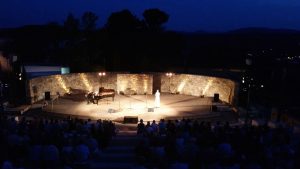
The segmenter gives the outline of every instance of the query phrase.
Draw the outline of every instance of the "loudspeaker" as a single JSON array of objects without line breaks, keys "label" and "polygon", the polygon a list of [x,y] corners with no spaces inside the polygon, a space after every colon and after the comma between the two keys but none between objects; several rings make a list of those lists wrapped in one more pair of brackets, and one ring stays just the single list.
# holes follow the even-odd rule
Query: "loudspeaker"
[{"label": "loudspeaker", "polygon": [[136,116],[124,116],[124,120],[123,123],[127,123],[136,124],[138,123],[138,117]]},{"label": "loudspeaker", "polygon": [[217,112],[218,110],[217,106],[213,105],[212,104],[211,111],[213,112]]},{"label": "loudspeaker", "polygon": [[216,93],[215,92],[213,101],[215,102],[219,102],[219,95],[220,94]]},{"label": "loudspeaker", "polygon": [[148,108],[148,112],[154,112],[154,108]]},{"label": "loudspeaker", "polygon": [[50,92],[48,91],[46,92],[45,93],[45,100],[51,100]]}]

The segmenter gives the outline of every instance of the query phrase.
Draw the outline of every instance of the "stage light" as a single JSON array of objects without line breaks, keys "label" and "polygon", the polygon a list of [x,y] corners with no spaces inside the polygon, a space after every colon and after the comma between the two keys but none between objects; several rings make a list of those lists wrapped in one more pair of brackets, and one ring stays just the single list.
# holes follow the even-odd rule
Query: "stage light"
[{"label": "stage light", "polygon": [[170,77],[174,75],[174,73],[169,72],[165,74],[167,75],[166,76]]},{"label": "stage light", "polygon": [[101,72],[97,74],[100,76],[105,76],[107,74],[105,72]]},{"label": "stage light", "polygon": [[100,77],[100,87],[102,87],[102,77],[106,75],[106,73],[104,72],[99,72],[98,74]]}]

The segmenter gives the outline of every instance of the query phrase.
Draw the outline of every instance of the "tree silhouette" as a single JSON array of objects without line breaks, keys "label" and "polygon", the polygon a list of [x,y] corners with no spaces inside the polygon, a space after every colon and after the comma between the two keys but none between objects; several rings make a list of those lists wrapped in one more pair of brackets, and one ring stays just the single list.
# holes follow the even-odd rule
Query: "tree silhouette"
[{"label": "tree silhouette", "polygon": [[112,13],[108,19],[107,23],[106,24],[106,28],[110,31],[127,32],[134,31],[140,28],[141,26],[141,21],[128,10],[123,10],[119,12]]},{"label": "tree silhouette", "polygon": [[81,18],[83,30],[87,31],[91,31],[96,29],[96,21],[98,20],[98,16],[95,13],[91,12],[85,12],[82,16],[82,18]]},{"label": "tree silhouette", "polygon": [[75,18],[73,14],[70,13],[67,17],[67,18],[64,23],[64,28],[68,31],[72,32],[80,30],[79,29],[79,20]]},{"label": "tree silhouette", "polygon": [[162,29],[162,25],[168,21],[169,17],[169,15],[162,11],[158,9],[148,9],[144,11],[143,16],[148,27],[153,30],[160,30]]}]

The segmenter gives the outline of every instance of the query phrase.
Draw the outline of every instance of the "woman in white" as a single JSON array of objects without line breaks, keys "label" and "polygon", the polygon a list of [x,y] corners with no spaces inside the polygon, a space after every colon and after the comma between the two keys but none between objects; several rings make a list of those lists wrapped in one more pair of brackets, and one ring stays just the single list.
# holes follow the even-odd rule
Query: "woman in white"
[{"label": "woman in white", "polygon": [[160,93],[158,89],[155,94],[155,108],[159,108],[160,106]]}]

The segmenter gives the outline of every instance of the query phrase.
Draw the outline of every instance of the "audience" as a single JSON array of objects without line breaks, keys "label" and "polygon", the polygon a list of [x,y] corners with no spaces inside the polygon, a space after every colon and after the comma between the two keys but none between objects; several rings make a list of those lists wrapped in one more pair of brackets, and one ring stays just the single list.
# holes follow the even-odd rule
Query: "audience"
[{"label": "audience", "polygon": [[97,155],[104,148],[108,145],[110,140],[115,134],[115,125],[110,121],[105,121],[99,120],[95,122],[90,120],[74,119],[69,118],[65,119],[38,118],[30,117],[23,117],[22,119],[0,115],[0,147],[1,151],[0,156],[0,160],[1,168],[9,168],[13,169],[20,168],[60,168],[69,166],[70,167],[79,163],[83,163],[89,160],[93,155]]},{"label": "audience", "polygon": [[167,121],[167,124],[162,118],[157,127],[154,120],[151,124],[147,121],[146,129],[143,129],[144,124],[142,119],[138,125],[138,135],[144,139],[136,147],[136,152],[138,161],[147,168],[160,168],[183,169],[187,168],[204,169],[268,169],[276,168],[289,169],[298,168],[297,156],[299,149],[299,143],[295,144],[291,142],[292,136],[290,128],[281,126],[277,128],[270,128],[266,125],[256,127],[247,125],[231,127],[227,121],[224,125],[217,121],[214,125],[210,122],[199,122],[196,120],[185,119],[172,121]]},{"label": "audience", "polygon": [[[276,168],[281,169],[288,169],[299,168],[299,161],[300,147],[290,128],[281,126],[275,128],[271,128],[267,125],[257,126],[258,127],[248,125],[238,126],[230,126],[228,122],[223,124],[220,122],[213,123],[187,119],[168,121],[163,119],[158,122],[154,121],[144,123],[142,118],[137,126],[137,134],[140,141],[136,146],[136,153],[138,161],[144,168],[199,169],[268,169]],[[0,115],[0,159],[1,168],[6,169],[37,168],[76,168],[77,165],[87,164],[94,157],[101,154],[102,150],[108,146],[113,136],[115,136],[115,125],[110,121],[97,120],[97,121],[67,118],[60,119],[27,117],[17,118],[4,115]]]}]

